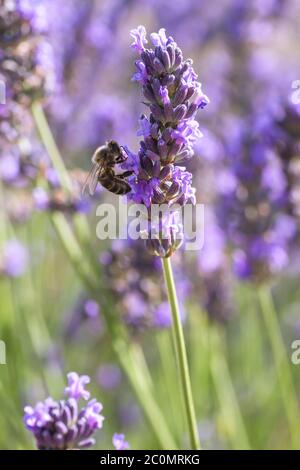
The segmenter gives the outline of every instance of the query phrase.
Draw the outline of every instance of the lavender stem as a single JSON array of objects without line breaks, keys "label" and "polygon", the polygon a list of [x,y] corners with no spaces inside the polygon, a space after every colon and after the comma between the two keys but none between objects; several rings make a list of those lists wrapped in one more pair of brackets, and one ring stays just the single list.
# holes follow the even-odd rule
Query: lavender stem
[{"label": "lavender stem", "polygon": [[220,405],[221,412],[224,418],[225,425],[235,450],[250,450],[250,444],[246,428],[234,387],[225,354],[222,333],[218,325],[213,325],[208,325],[208,333],[210,344],[210,367],[215,388]]},{"label": "lavender stem", "polygon": [[[72,193],[72,182],[54,138],[42,105],[40,102],[34,102],[32,106],[32,113],[36,126],[46,150],[51,160],[53,166],[57,173],[61,185],[67,192]],[[81,242],[89,252],[90,242],[90,230],[86,218],[81,214],[75,214],[73,218],[74,225],[76,229]],[[91,253],[90,257],[93,265],[94,263],[94,257]]]},{"label": "lavender stem", "polygon": [[277,374],[283,402],[286,412],[289,427],[292,446],[295,449],[299,449],[300,436],[299,425],[300,419],[298,402],[290,367],[280,327],[271,292],[269,287],[264,286],[259,289],[258,296],[266,328],[270,341]]},{"label": "lavender stem", "polygon": [[170,258],[162,258],[162,263],[163,269],[173,321],[172,327],[173,329],[174,342],[177,358],[180,378],[183,394],[185,410],[187,421],[191,447],[194,451],[200,449],[200,443],[195,412],[190,376],[185,343],[181,320],[180,315],[178,302]]}]

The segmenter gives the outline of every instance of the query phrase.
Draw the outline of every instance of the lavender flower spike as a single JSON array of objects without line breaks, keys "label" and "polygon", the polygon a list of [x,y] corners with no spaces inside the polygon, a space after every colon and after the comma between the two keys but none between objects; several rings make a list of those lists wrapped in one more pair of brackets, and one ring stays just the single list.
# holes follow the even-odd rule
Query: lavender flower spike
[{"label": "lavender flower spike", "polygon": [[55,83],[54,62],[53,52],[51,47],[46,38],[46,33],[48,29],[47,14],[47,10],[45,2],[39,2],[19,0],[1,0],[0,5],[0,19],[1,39],[0,50],[1,60],[0,79],[6,83],[7,94],[8,98],[18,102],[26,106],[30,106],[34,100],[43,98],[53,91]]},{"label": "lavender flower spike", "polygon": [[86,406],[80,409],[79,400],[81,397],[88,399],[90,394],[84,390],[84,385],[89,382],[89,377],[85,376],[80,377],[75,373],[68,374],[69,382],[69,386],[66,390],[70,397],[66,400],[55,401],[50,397],[43,402],[39,402],[34,407],[26,406],[24,410],[24,422],[28,430],[32,432],[35,438],[38,450],[58,450],[81,449],[89,447],[95,444],[95,440],[92,436],[97,430],[101,428],[104,418],[101,414],[102,409],[102,405],[94,399],[88,402]]},{"label": "lavender flower spike", "polygon": [[[210,101],[203,93],[190,59],[184,61],[182,52],[175,42],[172,37],[167,37],[164,29],[150,35],[153,48],[146,49],[146,30],[142,25],[130,33],[135,38],[132,47],[139,53],[139,58],[135,64],[137,70],[132,79],[138,81],[142,88],[145,103],[151,111],[149,117],[142,115],[140,119],[140,128],[137,134],[144,139],[140,142],[140,150],[137,156],[132,154],[128,150],[128,159],[123,166],[135,173],[128,179],[132,189],[128,196],[133,202],[145,204],[150,215],[152,204],[168,207],[183,207],[188,201],[195,203],[195,191],[192,187],[192,176],[184,166],[178,166],[191,158],[194,154],[193,145],[202,135],[195,117],[199,108],[203,108]],[[148,238],[147,245],[151,253],[163,257],[169,257],[179,245],[179,240],[182,236],[180,226],[174,220],[174,214],[169,210],[167,219],[160,223],[153,238],[153,227],[149,227],[152,236]],[[168,236],[163,232],[162,227],[167,228]]]},{"label": "lavender flower spike", "polygon": [[124,434],[119,434],[115,433],[113,436],[113,440],[112,441],[114,446],[116,450],[126,450],[130,448],[129,444],[125,439],[125,438]]}]

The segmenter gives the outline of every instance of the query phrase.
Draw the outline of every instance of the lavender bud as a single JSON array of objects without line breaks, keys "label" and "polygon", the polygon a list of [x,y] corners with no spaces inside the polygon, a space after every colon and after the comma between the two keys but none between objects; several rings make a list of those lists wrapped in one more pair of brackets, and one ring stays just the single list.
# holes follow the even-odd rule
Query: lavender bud
[{"label": "lavender bud", "polygon": [[183,58],[181,50],[178,48],[176,48],[175,51],[175,57],[173,69],[174,68],[176,69],[179,68],[182,62]]},{"label": "lavender bud", "polygon": [[187,97],[188,91],[188,87],[182,82],[179,87],[178,87],[176,92],[172,101],[173,106],[175,107],[184,102]]},{"label": "lavender bud", "polygon": [[171,69],[171,64],[170,57],[167,51],[168,50],[164,50],[163,52],[162,50],[162,61],[165,67],[166,71],[169,71],[170,67]]},{"label": "lavender bud", "polygon": [[163,167],[160,172],[159,179],[163,181],[169,179],[172,174],[173,169],[172,165],[167,165]]},{"label": "lavender bud", "polygon": [[186,111],[185,118],[187,119],[192,117],[196,112],[198,108],[198,106],[194,103],[192,103],[188,108],[187,113]]},{"label": "lavender bud", "polygon": [[168,154],[168,147],[166,143],[163,139],[160,139],[158,142],[158,148],[159,154],[162,159],[166,158]]},{"label": "lavender bud", "polygon": [[153,61],[153,66],[155,71],[159,74],[163,73],[164,71],[164,67],[160,60],[156,58]]},{"label": "lavender bud", "polygon": [[171,46],[173,45],[168,45],[167,47],[167,51],[169,56],[170,68],[173,68],[174,67],[175,59],[175,51],[174,47]]},{"label": "lavender bud", "polygon": [[164,193],[163,192],[160,188],[157,187],[153,189],[153,203],[156,204],[160,204],[164,203],[165,199]]},{"label": "lavender bud", "polygon": [[163,111],[160,106],[156,105],[157,104],[152,104],[150,107],[150,109],[152,113],[154,118],[159,122],[164,120],[164,115]]},{"label": "lavender bud", "polygon": [[171,200],[175,198],[174,197],[178,195],[180,188],[180,184],[177,182],[173,182],[167,192],[166,195],[167,200]]},{"label": "lavender bud", "polygon": [[155,103],[156,100],[154,95],[153,91],[149,85],[148,84],[143,87],[143,93],[146,99],[150,101],[148,102]]},{"label": "lavender bud", "polygon": [[173,116],[174,121],[179,121],[186,117],[187,117],[187,109],[185,105],[179,105],[174,109]]}]

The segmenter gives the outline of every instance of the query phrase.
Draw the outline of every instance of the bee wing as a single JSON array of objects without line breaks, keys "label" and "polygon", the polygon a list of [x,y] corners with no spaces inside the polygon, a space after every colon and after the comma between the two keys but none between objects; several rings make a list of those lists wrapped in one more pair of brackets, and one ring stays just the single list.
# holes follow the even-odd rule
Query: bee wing
[{"label": "bee wing", "polygon": [[94,164],[88,174],[84,184],[82,188],[82,195],[86,195],[85,194],[88,187],[89,193],[92,196],[95,192],[98,180],[98,175],[101,169],[101,168],[98,164]]}]

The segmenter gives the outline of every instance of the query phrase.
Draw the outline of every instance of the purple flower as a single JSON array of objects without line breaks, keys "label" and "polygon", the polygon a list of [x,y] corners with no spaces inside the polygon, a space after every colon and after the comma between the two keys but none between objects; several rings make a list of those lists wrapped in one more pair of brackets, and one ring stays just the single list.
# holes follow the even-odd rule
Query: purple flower
[{"label": "purple flower", "polygon": [[47,190],[41,187],[37,187],[33,189],[32,194],[33,202],[36,209],[40,211],[59,211],[67,213],[82,212],[88,212],[91,207],[90,201],[81,197],[80,192],[80,187],[75,178],[76,176],[76,168],[74,172],[75,177],[73,178],[73,172],[69,172],[73,183],[72,187],[72,191],[67,191],[60,187],[56,172],[49,166],[45,172],[45,176],[48,182],[48,186]]},{"label": "purple flower", "polygon": [[127,292],[122,299],[126,312],[130,312],[128,317],[128,321],[133,325],[137,325],[143,323],[149,307],[148,306],[143,295],[139,292],[131,291],[133,292]]},{"label": "purple flower", "polygon": [[156,328],[169,328],[172,324],[172,320],[169,303],[167,302],[162,302],[164,303],[160,304],[154,312],[153,322]]},{"label": "purple flower", "polygon": [[[79,399],[83,394],[72,392],[67,400],[54,401],[50,396],[43,402],[36,403],[36,407],[26,406],[24,410],[24,422],[28,430],[32,432],[35,438],[38,450],[56,450],[81,449],[89,447],[95,444],[95,440],[92,436],[98,429],[102,428],[102,424],[104,419],[101,413],[103,406],[94,399],[88,402],[85,407],[79,408]],[[72,376],[71,387],[74,387],[74,382],[79,381],[84,377],[86,381],[87,376],[78,377],[77,373],[68,373],[69,383]],[[85,391],[85,400],[88,392]]]},{"label": "purple flower", "polygon": [[145,27],[140,25],[136,29],[132,30],[130,34],[134,40],[131,46],[134,49],[140,53],[144,50],[144,45],[148,42],[146,38],[146,31]]},{"label": "purple flower", "polygon": [[[204,107],[209,101],[202,91],[190,59],[184,61],[182,52],[174,41],[172,37],[167,37],[165,29],[160,29],[158,33],[153,33],[150,37],[154,48],[146,49],[146,31],[141,25],[130,33],[134,38],[133,48],[138,52],[139,58],[136,62],[137,71],[133,78],[141,84],[145,102],[150,110],[150,117],[141,116],[138,135],[143,137],[138,155],[130,154],[130,158],[122,166],[135,172],[128,180],[132,189],[128,196],[133,201],[144,204],[150,213],[153,204],[164,205],[171,207],[176,204],[183,206],[188,202],[195,203],[195,191],[192,185],[192,174],[186,171],[185,167],[179,167],[175,165],[189,160],[193,155],[193,145],[201,136],[195,117],[198,110]],[[169,256],[180,246],[181,241],[174,230],[174,224],[171,222],[169,235],[164,243],[160,228],[157,229],[158,236],[153,242],[148,238],[147,245],[153,254],[163,257]],[[131,164],[134,159],[135,165]],[[166,226],[164,221],[162,225]]]},{"label": "purple flower", "polygon": [[[161,28],[158,33],[153,33],[150,35],[152,43],[155,47],[159,47],[166,48],[168,40],[167,36],[166,35],[166,30],[163,28]],[[146,35],[146,30],[145,33]]]},{"label": "purple flower", "polygon": [[276,115],[273,118],[271,129],[269,136],[278,154],[286,176],[286,188],[287,210],[288,213],[297,219],[300,214],[300,175],[299,166],[300,138],[300,105],[294,105],[283,102],[280,107],[280,112]]},{"label": "purple flower", "polygon": [[83,341],[87,336],[94,336],[98,338],[105,332],[105,324],[102,317],[100,305],[93,299],[87,298],[85,294],[81,294],[68,313],[68,314],[63,317],[66,319],[64,327],[64,334],[67,340],[76,338],[77,340],[82,337]]},{"label": "purple flower", "polygon": [[90,379],[87,375],[80,376],[75,372],[71,372],[67,374],[68,381],[68,385],[65,389],[65,394],[71,398],[73,398],[77,400],[80,398],[87,400],[90,398],[90,392],[86,391],[84,387],[89,383],[90,383]]},{"label": "purple flower", "polygon": [[45,189],[40,187],[36,187],[33,191],[32,193],[34,202],[37,209],[43,211],[49,208],[49,197],[46,190]]},{"label": "purple flower", "polygon": [[202,248],[199,252],[198,257],[198,262],[199,268],[202,274],[201,275],[211,274],[215,272],[221,268],[226,261],[225,251],[226,245],[224,234],[218,225],[213,213],[213,211],[206,208],[205,216],[204,239],[204,243]]},{"label": "purple flower", "polygon": [[54,81],[54,68],[52,50],[51,46],[46,41],[44,35],[47,29],[47,18],[45,6],[44,2],[30,2],[26,0],[3,0],[0,5],[1,27],[1,46],[0,51],[2,56],[0,78],[5,81],[7,88],[8,95],[14,100],[25,105],[30,105],[33,100],[41,98],[46,94],[53,89]]},{"label": "purple flower", "polygon": [[32,118],[26,107],[22,106],[10,99],[3,109],[0,109],[0,144],[2,151],[0,158],[0,177],[6,186],[21,187],[26,187],[34,181],[41,166],[45,167],[49,162],[44,150],[39,143],[34,128]]},{"label": "purple flower", "polygon": [[226,239],[224,234],[218,224],[212,209],[207,207],[205,212],[204,243],[202,248],[198,253],[198,260],[197,272],[193,273],[194,283],[194,299],[200,303],[210,319],[222,323],[226,323],[231,317],[234,311],[233,292],[233,284],[228,257],[226,255]]},{"label": "purple flower", "polygon": [[0,178],[6,183],[14,182],[18,179],[20,168],[18,157],[10,154],[11,155],[3,155],[0,159]]},{"label": "purple flower", "polygon": [[85,415],[88,426],[93,429],[100,429],[102,426],[102,422],[103,424],[104,417],[100,414],[103,408],[101,404],[96,401],[96,399],[94,399],[89,402],[88,403],[85,410]]},{"label": "purple flower", "polygon": [[234,139],[229,142],[228,153],[230,157],[228,170],[232,173],[235,184],[227,186],[227,191],[220,195],[220,204],[218,210],[220,224],[224,230],[233,251],[234,271],[239,278],[261,282],[278,273],[288,264],[288,244],[295,232],[289,223],[290,230],[285,230],[285,224],[279,223],[282,217],[286,202],[286,179],[280,161],[270,138],[272,128],[268,119],[264,121],[261,114],[257,117],[254,112],[246,121],[240,121],[240,127]]},{"label": "purple flower", "polygon": [[129,444],[125,439],[125,435],[123,434],[119,434],[115,433],[113,436],[112,443],[113,441],[113,446],[114,446],[116,450],[126,450],[130,448]]},{"label": "purple flower", "polygon": [[[132,240],[116,240],[112,245],[110,252],[106,252],[105,257],[110,261],[103,266],[106,283],[110,286],[112,295],[121,314],[124,321],[133,333],[140,332],[147,328],[166,328],[170,326],[171,322],[170,310],[167,301],[167,296],[164,285],[157,284],[157,276],[161,274],[161,265],[158,258],[151,256],[145,246],[142,240]],[[181,286],[181,294],[182,302],[187,297],[189,288],[185,281],[185,276],[182,272],[182,268],[176,265],[176,258],[174,261],[175,275],[177,280]],[[178,262],[182,260],[178,255]]]},{"label": "purple flower", "polygon": [[0,273],[8,276],[13,278],[22,276],[26,270],[29,261],[27,249],[17,240],[10,240],[4,245],[0,261]]},{"label": "purple flower", "polygon": [[126,403],[124,406],[123,402],[119,410],[119,417],[120,421],[124,427],[128,428],[129,427],[135,427],[140,420],[141,416],[139,406],[138,408],[137,404],[132,402],[133,403]]},{"label": "purple flower", "polygon": [[98,302],[92,299],[88,299],[90,300],[85,301],[84,306],[84,310],[86,314],[89,318],[94,319],[98,317],[100,312],[100,308]]}]

